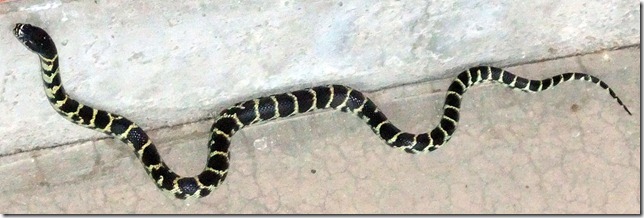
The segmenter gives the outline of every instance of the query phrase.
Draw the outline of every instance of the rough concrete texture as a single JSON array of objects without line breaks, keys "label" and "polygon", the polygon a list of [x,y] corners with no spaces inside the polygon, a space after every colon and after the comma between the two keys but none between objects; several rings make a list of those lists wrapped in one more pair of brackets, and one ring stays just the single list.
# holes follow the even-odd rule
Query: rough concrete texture
[{"label": "rough concrete texture", "polygon": [[[364,213],[639,213],[640,198],[639,55],[639,5],[631,1],[549,1],[529,2],[445,1],[439,2],[319,1],[302,3],[286,1],[208,3],[195,1],[173,2],[89,1],[23,1],[0,3],[0,18],[6,31],[0,31],[0,60],[7,69],[0,72],[0,195],[0,212],[11,213]],[[323,112],[244,129],[233,138],[231,174],[222,186],[207,198],[187,203],[165,197],[152,183],[126,145],[65,121],[50,108],[42,91],[36,56],[17,43],[10,31],[15,22],[27,22],[46,28],[58,43],[63,79],[69,93],[85,103],[125,115],[150,131],[169,165],[184,176],[198,173],[203,167],[211,115],[235,102],[253,97],[327,83],[339,83],[374,92],[368,93],[400,128],[415,132],[425,131],[436,124],[450,78],[464,68],[482,63],[507,66],[517,74],[532,78],[541,78],[568,71],[583,71],[599,76],[611,84],[635,114],[629,117],[604,91],[590,84],[572,83],[536,96],[509,91],[499,86],[482,85],[466,94],[460,126],[450,144],[429,155],[411,155],[386,147],[360,120],[343,113]],[[591,54],[544,62],[537,61],[587,53]]]},{"label": "rough concrete texture", "polygon": [[[624,49],[508,68],[517,74],[541,79],[561,72],[582,71],[598,76],[612,86],[634,113],[631,117],[602,89],[589,83],[571,82],[539,94],[529,94],[509,90],[499,85],[478,85],[464,95],[460,125],[451,141],[445,146],[427,155],[412,155],[389,147],[379,140],[361,120],[344,113],[327,111],[249,127],[233,136],[231,168],[227,180],[211,195],[196,201],[185,202],[171,198],[158,191],[127,146],[114,139],[96,140],[53,148],[27,152],[0,158],[0,207],[4,213],[619,213],[640,213],[640,106],[639,101],[640,65],[639,48]],[[433,128],[439,117],[446,88],[451,80],[440,80],[367,93],[401,129],[418,132]],[[212,119],[195,123],[150,131],[167,163],[180,174],[193,175],[200,172],[205,162],[208,129]]]},{"label": "rough concrete texture", "polygon": [[214,2],[202,1],[163,2],[136,1],[48,1],[22,0],[0,4],[0,18],[3,24],[0,33],[0,60],[6,68],[0,75],[0,144],[0,155],[15,154],[25,151],[99,138],[101,134],[64,122],[52,111],[43,95],[36,56],[24,48],[11,34],[12,25],[17,22],[31,23],[47,29],[59,46],[63,79],[68,91],[82,102],[126,115],[142,126],[153,129],[206,119],[233,103],[262,95],[328,83],[340,83],[362,90],[373,90],[440,78],[450,78],[465,68],[484,63],[505,66],[639,44],[639,5],[633,1],[576,0],[570,1],[513,1],[495,2],[466,0],[434,1],[246,1]]}]

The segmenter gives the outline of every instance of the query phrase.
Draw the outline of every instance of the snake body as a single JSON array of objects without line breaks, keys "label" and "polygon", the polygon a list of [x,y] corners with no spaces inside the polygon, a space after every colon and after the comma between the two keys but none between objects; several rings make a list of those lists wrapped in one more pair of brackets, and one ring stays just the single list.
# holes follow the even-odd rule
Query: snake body
[{"label": "snake body", "polygon": [[457,127],[462,96],[473,85],[487,81],[501,83],[511,88],[529,92],[538,92],[552,88],[566,81],[577,80],[589,81],[604,89],[630,114],[628,109],[607,84],[596,77],[582,73],[567,73],[541,80],[532,80],[520,77],[502,69],[488,66],[473,67],[459,74],[448,88],[441,118],[438,125],[429,132],[418,134],[403,132],[391,123],[372,101],[359,91],[343,85],[329,85],[316,87],[258,98],[238,103],[220,112],[211,128],[211,137],[208,143],[209,151],[206,167],[199,175],[192,177],[182,177],[173,172],[163,161],[156,148],[144,130],[128,119],[120,115],[84,105],[73,99],[66,93],[62,85],[59,69],[59,57],[54,43],[50,36],[41,28],[27,24],[16,24],[14,34],[24,45],[39,56],[46,96],[54,109],[61,115],[73,123],[114,136],[130,146],[141,162],[148,174],[159,188],[172,194],[180,199],[203,197],[212,192],[227,176],[229,165],[229,148],[232,136],[241,129],[259,122],[268,121],[321,109],[333,109],[353,114],[365,121],[378,136],[387,144],[410,153],[429,152],[437,149],[449,141]]}]

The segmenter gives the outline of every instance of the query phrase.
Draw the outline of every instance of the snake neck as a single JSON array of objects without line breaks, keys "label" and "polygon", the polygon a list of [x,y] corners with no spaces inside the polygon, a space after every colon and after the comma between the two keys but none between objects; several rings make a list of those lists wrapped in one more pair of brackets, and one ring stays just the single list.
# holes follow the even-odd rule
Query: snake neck
[{"label": "snake neck", "polygon": [[60,109],[66,101],[71,100],[68,96],[63,87],[61,82],[61,78],[59,74],[59,67],[58,54],[51,57],[47,57],[43,55],[39,54],[42,72],[41,74],[43,81],[45,89],[45,93],[52,107],[60,114],[65,115],[63,111]]},{"label": "snake neck", "polygon": [[[206,171],[202,172],[199,176],[193,177],[182,177],[173,172],[163,161],[155,146],[144,131],[131,121],[124,117],[117,114],[111,113],[84,105],[73,99],[65,92],[59,71],[59,62],[57,54],[51,55],[47,55],[43,53],[38,53],[41,65],[45,93],[51,105],[56,112],[68,120],[79,125],[111,135],[119,139],[133,148],[136,155],[141,160],[145,167],[146,172],[156,181],[156,185],[163,190],[169,191],[175,195],[175,197],[183,199],[198,196],[204,196],[209,194],[214,188],[220,182],[225,178],[225,171],[212,175],[214,172]],[[210,158],[209,164],[213,165],[216,164],[221,165],[216,158]],[[207,184],[199,186],[200,182],[196,181],[200,181]]]}]

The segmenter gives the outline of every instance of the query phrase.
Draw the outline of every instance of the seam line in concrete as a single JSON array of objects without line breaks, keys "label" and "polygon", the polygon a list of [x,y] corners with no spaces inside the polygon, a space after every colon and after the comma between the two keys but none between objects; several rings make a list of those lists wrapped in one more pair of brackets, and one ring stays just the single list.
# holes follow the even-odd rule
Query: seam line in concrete
[{"label": "seam line in concrete", "polygon": [[[506,68],[524,65],[544,62],[574,57],[596,54],[603,52],[610,51],[617,51],[622,50],[639,47],[642,45],[640,44],[632,44],[630,45],[626,45],[614,47],[604,48],[593,51],[582,53],[576,53],[549,58],[545,58],[541,59],[515,63],[507,65],[494,65],[494,63],[484,63],[486,64],[478,63],[484,65],[493,65],[500,68]],[[388,86],[384,86],[376,90],[363,90],[366,92],[375,92],[387,89],[395,88],[403,86],[411,85],[415,85],[428,82],[435,81],[452,78],[453,77],[442,77],[438,78],[428,79],[423,79],[416,81],[408,83],[404,83],[394,84]],[[459,70],[466,70],[458,67],[446,71],[455,72]]]}]

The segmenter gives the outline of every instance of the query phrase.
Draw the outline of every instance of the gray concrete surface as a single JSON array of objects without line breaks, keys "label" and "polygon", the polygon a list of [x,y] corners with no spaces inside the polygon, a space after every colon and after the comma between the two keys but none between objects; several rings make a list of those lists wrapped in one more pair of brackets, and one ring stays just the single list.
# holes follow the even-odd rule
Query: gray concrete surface
[{"label": "gray concrete surface", "polygon": [[383,88],[453,76],[461,69],[483,63],[505,66],[639,44],[639,5],[634,1],[573,0],[569,1],[493,1],[473,0],[427,1],[229,1],[225,2],[191,1],[63,1],[19,0],[0,4],[0,20],[4,31],[0,31],[0,63],[7,68],[0,75],[0,147],[0,156],[103,137],[100,133],[78,128],[72,124],[61,121],[43,98],[36,57],[20,45],[11,34],[12,25],[17,22],[27,22],[46,28],[54,38],[60,50],[62,75],[68,91],[78,99],[88,104],[127,115],[141,125],[153,129],[206,119],[228,105],[254,96],[327,83],[341,83],[363,90],[379,90]]},{"label": "gray concrete surface", "polygon": [[[640,207],[640,81],[640,60],[638,47],[517,66],[508,69],[519,75],[542,78],[569,71],[584,71],[600,77],[612,86],[634,113],[631,117],[603,90],[589,83],[572,82],[539,94],[528,94],[489,84],[474,87],[464,96],[460,125],[453,138],[446,146],[427,155],[411,155],[389,147],[382,143],[361,120],[340,112],[321,112],[255,126],[242,130],[233,137],[231,169],[228,178],[222,186],[208,197],[193,202],[184,202],[167,197],[157,190],[127,146],[114,139],[98,140],[27,152],[0,158],[0,207],[3,213],[618,213],[640,213]],[[421,132],[433,127],[439,118],[445,89],[451,80],[440,80],[387,89],[369,94],[398,127],[414,132]],[[186,175],[198,173],[203,167],[209,128],[212,119],[200,122],[150,131],[167,163],[178,172]]]},{"label": "gray concrete surface", "polygon": [[[640,191],[639,5],[631,1],[511,1],[499,2],[477,1],[350,1],[312,1],[306,2],[276,1],[211,3],[198,1],[169,2],[95,1],[44,1],[22,0],[0,3],[0,20],[6,31],[0,31],[0,62],[6,67],[0,74],[0,206],[2,213],[639,213]],[[531,78],[541,78],[568,71],[582,71],[597,75],[611,84],[635,114],[629,117],[605,92],[590,84],[572,83],[544,93],[532,95],[509,91],[500,86],[482,85],[465,94],[461,124],[450,144],[429,155],[410,155],[385,146],[360,120],[343,113],[323,112],[260,125],[243,130],[233,138],[231,172],[225,184],[207,198],[187,203],[168,198],[156,189],[126,145],[65,121],[50,108],[42,92],[36,56],[23,48],[11,34],[12,24],[23,21],[47,28],[59,46],[63,79],[69,93],[83,102],[125,115],[149,131],[169,165],[182,175],[197,174],[203,167],[211,115],[235,102],[258,96],[326,83],[341,83],[366,91],[399,127],[418,133],[434,127],[440,113],[445,90],[452,77],[462,69],[484,63],[510,67],[516,74]]]}]

